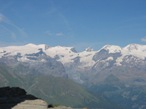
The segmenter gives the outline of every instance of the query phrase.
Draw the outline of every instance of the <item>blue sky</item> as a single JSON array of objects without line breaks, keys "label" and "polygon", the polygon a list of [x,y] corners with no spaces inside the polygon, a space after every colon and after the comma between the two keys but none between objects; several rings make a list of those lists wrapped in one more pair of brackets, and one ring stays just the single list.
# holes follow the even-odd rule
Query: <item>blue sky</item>
[{"label": "blue sky", "polygon": [[101,47],[106,44],[111,44],[115,45],[124,46],[131,43],[146,44],[146,0],[0,0],[0,46],[7,45],[20,45],[28,43],[32,43],[39,44],[44,43],[51,46],[61,45],[62,46],[73,46],[81,50],[87,47],[91,47],[95,49],[99,49]]}]

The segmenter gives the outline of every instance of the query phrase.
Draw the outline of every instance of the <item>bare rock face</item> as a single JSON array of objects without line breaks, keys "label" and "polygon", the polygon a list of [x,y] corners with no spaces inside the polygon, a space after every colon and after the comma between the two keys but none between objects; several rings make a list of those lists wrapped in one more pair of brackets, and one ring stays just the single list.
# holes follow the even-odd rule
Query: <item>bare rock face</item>
[{"label": "bare rock face", "polygon": [[34,100],[25,100],[25,101],[18,104],[11,109],[47,109],[48,106],[46,102],[42,100],[38,99]]}]

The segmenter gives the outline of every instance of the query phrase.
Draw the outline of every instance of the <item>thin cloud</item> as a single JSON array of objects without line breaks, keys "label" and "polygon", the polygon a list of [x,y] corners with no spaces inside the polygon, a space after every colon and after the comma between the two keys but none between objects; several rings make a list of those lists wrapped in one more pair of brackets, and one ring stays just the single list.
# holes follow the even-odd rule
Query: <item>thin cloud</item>
[{"label": "thin cloud", "polygon": [[61,32],[59,32],[55,34],[57,35],[55,36],[63,36],[65,35]]},{"label": "thin cloud", "polygon": [[51,37],[55,37],[53,36],[58,37],[64,36],[66,35],[62,32],[55,32],[57,33],[53,32],[55,33],[48,31],[47,32],[46,30],[45,35]]},{"label": "thin cloud", "polygon": [[64,24],[69,31],[70,31],[74,30],[72,29],[68,20],[65,16],[66,15],[64,15],[59,11],[58,10],[58,15],[62,20]]},{"label": "thin cloud", "polygon": [[47,36],[52,36],[52,33],[50,31],[46,31],[45,34]]},{"label": "thin cloud", "polygon": [[61,21],[64,25],[68,31],[73,31],[73,30],[68,19],[66,17],[57,7],[53,1],[49,2],[51,3],[51,7],[50,10],[48,10],[46,14],[52,16],[57,16]]},{"label": "thin cloud", "polygon": [[0,23],[5,22],[6,21],[6,17],[2,14],[0,12]]},{"label": "thin cloud", "polygon": [[[24,38],[24,37],[28,37],[27,33],[22,29],[15,24],[8,18],[4,15],[2,13],[0,13],[0,23],[4,30],[4,29],[7,31],[11,34],[10,37],[14,39],[14,38],[16,39],[17,38],[17,33],[19,35],[19,37],[23,37]],[[5,24],[10,26],[5,26]],[[11,27],[13,27],[11,28]],[[10,27],[10,28],[9,27]],[[12,28],[13,28],[13,29]],[[15,32],[14,32],[15,31]],[[15,34],[15,35],[14,35]]]},{"label": "thin cloud", "polygon": [[141,39],[142,42],[146,42],[146,36]]}]

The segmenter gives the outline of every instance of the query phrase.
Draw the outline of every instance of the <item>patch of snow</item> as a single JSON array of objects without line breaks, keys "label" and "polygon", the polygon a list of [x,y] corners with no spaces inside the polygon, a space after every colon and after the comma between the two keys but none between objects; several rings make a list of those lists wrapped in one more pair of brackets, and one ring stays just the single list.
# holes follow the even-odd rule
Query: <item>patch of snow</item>
[{"label": "patch of snow", "polygon": [[108,51],[110,52],[108,53],[114,53],[121,52],[122,48],[120,46],[112,45],[106,45],[102,48],[100,48]]},{"label": "patch of snow", "polygon": [[45,51],[50,47],[48,45],[44,44],[40,44],[39,43],[38,48],[42,48],[43,51]]},{"label": "patch of snow", "polygon": [[120,64],[123,60],[123,56],[120,57],[119,56],[116,60],[116,63],[120,65]]},{"label": "patch of snow", "polygon": [[46,48],[47,50],[48,48],[46,47],[49,47],[44,44],[39,45],[31,44],[32,43],[22,46],[14,46],[2,47],[0,50],[0,56],[3,54],[4,56],[4,53],[1,52],[4,51],[7,53],[9,53],[9,55],[17,55],[19,53],[23,56],[25,56],[27,54],[31,54],[39,52],[41,48],[45,53]]},{"label": "patch of snow", "polygon": [[146,45],[132,44],[131,44],[127,45],[127,46],[123,48],[122,53],[124,55],[132,55],[137,57],[141,59],[144,59],[146,56]]},{"label": "patch of snow", "polygon": [[23,56],[24,57],[18,58],[18,61],[23,62],[29,62],[30,61],[27,57]]},{"label": "patch of snow", "polygon": [[93,50],[93,49],[88,47],[88,48],[85,49],[85,51],[90,52],[94,51]]},{"label": "patch of snow", "polygon": [[73,47],[67,47],[57,46],[55,47],[51,47],[46,50],[46,54],[51,57],[54,58],[55,58],[56,54],[57,55],[62,58],[59,59],[59,62],[60,60],[63,64],[73,62],[73,60],[76,56],[77,58],[77,53],[73,51]]},{"label": "patch of snow", "polygon": [[106,60],[108,61],[109,60],[113,60],[113,57],[108,57]]},{"label": "patch of snow", "polygon": [[80,63],[81,61],[82,66],[79,67],[90,67],[94,65],[95,63],[96,62],[92,59],[95,54],[96,54],[96,51],[92,51],[88,52],[89,51],[84,51],[79,53],[80,59]]}]

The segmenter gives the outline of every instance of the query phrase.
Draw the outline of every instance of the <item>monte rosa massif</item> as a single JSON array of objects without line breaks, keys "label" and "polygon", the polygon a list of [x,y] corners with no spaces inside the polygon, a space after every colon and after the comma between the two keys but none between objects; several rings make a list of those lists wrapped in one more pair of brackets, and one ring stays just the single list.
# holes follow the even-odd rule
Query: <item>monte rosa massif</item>
[{"label": "monte rosa massif", "polygon": [[[118,53],[121,55],[116,58],[116,64],[119,65],[121,63],[125,56],[132,56],[136,57],[140,59],[145,59],[146,55],[146,45],[132,44],[130,44],[122,48],[122,47],[114,45],[106,45],[99,50],[97,51],[93,51],[93,50],[89,48],[85,49],[86,50],[82,52],[78,52],[72,47],[65,47],[61,46],[49,47],[48,45],[42,44],[38,45],[32,44],[26,44],[28,45],[20,46],[16,46],[0,47],[0,57],[5,56],[12,56],[19,55],[22,57],[18,60],[23,62],[26,61],[33,61],[28,58],[27,57],[28,54],[32,54],[42,52],[46,54],[46,55],[51,57],[52,58],[58,58],[55,60],[57,60],[63,63],[63,64],[72,63],[73,63],[75,58],[79,58],[80,62],[81,63],[83,67],[89,67],[93,66],[96,62],[94,59],[95,56],[103,51],[109,53],[113,54]],[[112,55],[111,57],[109,57],[105,60],[113,60],[113,59]]]},{"label": "monte rosa massif", "polygon": [[16,46],[0,47],[0,86],[18,86],[24,88],[27,92],[31,93],[36,96],[44,99],[50,103],[57,103],[69,106],[77,107],[81,107],[85,106],[90,108],[117,109],[146,109],[146,104],[145,106],[146,98],[146,60],[146,45],[134,44],[130,44],[124,47],[113,45],[106,45],[97,51],[88,48],[81,52],[77,52],[74,47],[67,47],[59,46],[51,47],[47,45],[43,44],[38,45],[32,44],[28,44],[21,46]]}]

